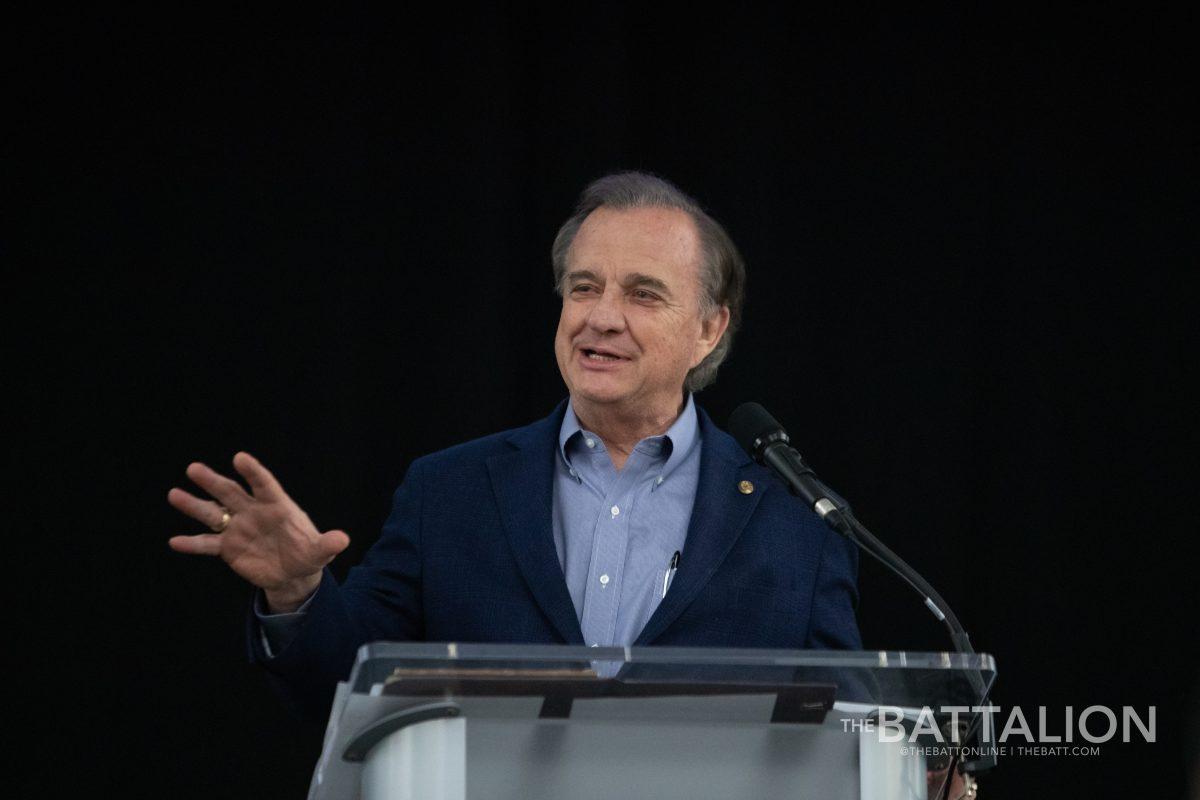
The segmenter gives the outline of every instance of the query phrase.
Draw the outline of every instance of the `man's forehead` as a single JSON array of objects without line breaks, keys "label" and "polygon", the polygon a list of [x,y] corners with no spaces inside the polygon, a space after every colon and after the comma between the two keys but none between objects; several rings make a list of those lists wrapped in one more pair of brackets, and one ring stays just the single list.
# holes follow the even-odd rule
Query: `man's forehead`
[{"label": "man's forehead", "polygon": [[648,274],[696,272],[699,261],[699,236],[691,217],[679,209],[652,207],[615,210],[601,207],[589,215],[582,224],[567,255],[568,269],[585,269],[595,271],[639,272]]}]

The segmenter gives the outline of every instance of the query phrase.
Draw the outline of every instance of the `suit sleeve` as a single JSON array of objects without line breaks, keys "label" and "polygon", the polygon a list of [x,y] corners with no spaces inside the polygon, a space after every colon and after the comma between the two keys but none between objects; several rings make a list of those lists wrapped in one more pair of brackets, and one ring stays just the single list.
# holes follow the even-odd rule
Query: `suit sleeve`
[{"label": "suit sleeve", "polygon": [[862,644],[855,613],[858,601],[857,585],[858,551],[854,545],[830,529],[823,542],[821,560],[814,587],[809,628],[805,648],[861,650]]},{"label": "suit sleeve", "polygon": [[[812,610],[805,648],[862,650],[862,643],[855,613],[858,601],[857,582],[859,549],[840,535],[831,530],[826,533],[812,601]],[[870,672],[857,669],[834,669],[829,672],[827,679],[838,686],[836,700],[869,703],[879,702],[882,695],[878,683]],[[810,671],[808,678],[815,677]]]},{"label": "suit sleeve", "polygon": [[268,613],[264,592],[260,589],[254,593],[252,605],[253,611],[259,625],[264,651],[268,658],[274,658],[275,653],[280,652],[292,641],[302,626],[304,617],[315,596],[315,592],[307,598],[295,612],[274,614]]},{"label": "suit sleeve", "polygon": [[247,615],[247,644],[250,661],[264,665],[269,681],[298,715],[322,722],[328,714],[336,682],[347,679],[359,646],[374,641],[399,641],[420,639],[423,633],[421,593],[422,459],[413,464],[394,497],[392,509],[378,541],[373,545],[360,565],[353,568],[340,586],[327,567],[292,641],[272,657],[265,651],[257,618],[252,606]]}]

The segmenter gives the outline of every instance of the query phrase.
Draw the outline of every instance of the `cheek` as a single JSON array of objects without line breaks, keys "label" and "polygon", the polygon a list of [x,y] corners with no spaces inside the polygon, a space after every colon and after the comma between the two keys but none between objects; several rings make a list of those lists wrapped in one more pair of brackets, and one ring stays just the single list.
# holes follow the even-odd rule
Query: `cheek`
[{"label": "cheek", "polygon": [[555,349],[560,352],[570,348],[573,339],[578,330],[579,326],[568,309],[564,307],[561,313],[555,336]]},{"label": "cheek", "polygon": [[687,320],[671,320],[669,324],[656,329],[652,338],[653,343],[651,347],[666,361],[689,368],[698,351],[698,329]]}]

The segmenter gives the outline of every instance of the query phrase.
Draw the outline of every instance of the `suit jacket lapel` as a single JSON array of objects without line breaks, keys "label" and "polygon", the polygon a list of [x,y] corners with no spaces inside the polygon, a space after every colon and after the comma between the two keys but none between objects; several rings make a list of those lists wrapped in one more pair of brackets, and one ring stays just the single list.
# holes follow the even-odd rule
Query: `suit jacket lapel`
[{"label": "suit jacket lapel", "polygon": [[634,645],[649,645],[677,618],[716,571],[738,538],[758,503],[765,485],[750,494],[742,494],[737,486],[751,470],[753,463],[730,436],[717,428],[702,409],[698,409],[701,429],[701,463],[697,491],[680,565],[669,590],[637,639]]},{"label": "suit jacket lapel", "polygon": [[565,401],[546,419],[513,433],[509,441],[515,448],[513,452],[489,458],[487,464],[499,512],[515,558],[526,582],[537,603],[566,643],[583,644],[581,628],[558,558],[553,539],[552,518],[554,455],[557,436],[565,409]]}]

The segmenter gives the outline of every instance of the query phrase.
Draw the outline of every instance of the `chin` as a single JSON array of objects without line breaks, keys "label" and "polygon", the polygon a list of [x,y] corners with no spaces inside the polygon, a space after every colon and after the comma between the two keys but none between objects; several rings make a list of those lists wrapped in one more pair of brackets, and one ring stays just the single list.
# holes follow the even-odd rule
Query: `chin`
[{"label": "chin", "polygon": [[596,378],[601,376],[586,375],[575,381],[572,393],[581,398],[593,403],[617,403],[628,399],[632,394],[631,388],[624,384],[602,379],[598,381]]}]

